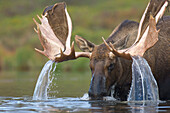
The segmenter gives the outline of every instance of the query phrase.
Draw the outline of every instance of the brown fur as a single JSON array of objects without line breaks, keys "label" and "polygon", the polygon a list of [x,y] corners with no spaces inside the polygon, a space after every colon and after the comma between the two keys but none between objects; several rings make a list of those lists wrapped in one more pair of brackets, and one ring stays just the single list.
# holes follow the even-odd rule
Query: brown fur
[{"label": "brown fur", "polygon": [[[120,100],[126,100],[130,89],[132,79],[131,76],[132,76],[131,67],[132,62],[128,60],[119,57],[113,56],[113,58],[109,58],[109,52],[105,45],[106,44],[102,44],[98,46],[94,45],[94,48],[92,52],[92,56],[90,60],[90,65],[92,72],[93,77],[91,83],[89,91],[89,95],[92,97],[101,97],[105,96],[110,95],[110,91],[112,86],[114,85],[114,97]],[[160,29],[159,36],[159,41],[151,48],[144,54],[144,58],[147,60],[156,79],[158,84],[160,97],[161,100],[169,100],[170,98],[170,57],[170,45],[169,47],[170,41],[170,37],[169,39],[170,33],[170,15],[169,17],[165,17],[158,23],[157,28]],[[117,49],[121,49],[129,47],[133,44],[135,40],[137,35],[138,23],[133,21],[132,21],[127,20],[122,23],[115,29],[107,40],[107,42],[112,42]],[[106,79],[102,80],[101,79],[103,75]],[[98,86],[94,84],[98,84],[100,86]],[[107,83],[102,83],[105,81]],[[102,89],[100,90],[95,90],[97,89]],[[81,48],[79,45],[78,46]]]}]

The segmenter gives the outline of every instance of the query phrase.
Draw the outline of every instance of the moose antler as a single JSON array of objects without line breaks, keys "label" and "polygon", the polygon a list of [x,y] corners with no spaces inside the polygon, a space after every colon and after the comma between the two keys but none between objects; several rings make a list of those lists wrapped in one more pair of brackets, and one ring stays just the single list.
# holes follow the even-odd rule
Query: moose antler
[{"label": "moose antler", "polygon": [[66,4],[64,2],[62,3],[58,3],[52,6],[50,6],[46,8],[40,18],[37,14],[37,16],[39,19],[41,23],[40,25],[33,17],[33,19],[34,21],[37,26],[37,29],[34,29],[37,33],[39,37],[40,42],[44,49],[44,51],[42,51],[38,49],[35,48],[35,50],[44,55],[50,59],[56,62],[60,62],[64,61],[71,60],[75,59],[79,57],[85,57],[89,58],[91,54],[87,52],[75,52],[74,47],[74,42],[72,42],[72,46],[70,48],[70,44],[72,29],[72,24],[71,19],[68,13],[66,8]]},{"label": "moose antler", "polygon": [[110,51],[115,55],[119,57],[122,57],[129,60],[132,60],[131,56],[143,56],[146,50],[147,50],[153,46],[155,45],[155,44],[158,40],[158,35],[159,29],[157,32],[156,25],[156,24],[163,15],[167,6],[168,6],[168,1],[166,0],[159,1],[155,0],[151,0],[148,5],[145,11],[139,24],[138,33],[135,43],[130,47],[126,49],[120,50],[116,50],[111,42],[109,45],[104,39],[105,38],[102,38],[105,44]]}]

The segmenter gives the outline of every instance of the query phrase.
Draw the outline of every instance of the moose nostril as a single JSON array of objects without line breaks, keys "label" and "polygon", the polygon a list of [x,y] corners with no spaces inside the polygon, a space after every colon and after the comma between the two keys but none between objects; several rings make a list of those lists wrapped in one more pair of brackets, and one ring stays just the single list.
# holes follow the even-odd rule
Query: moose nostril
[{"label": "moose nostril", "polygon": [[102,100],[104,96],[107,96],[107,93],[106,92],[102,92],[99,94],[94,94],[89,91],[88,93],[91,100]]}]

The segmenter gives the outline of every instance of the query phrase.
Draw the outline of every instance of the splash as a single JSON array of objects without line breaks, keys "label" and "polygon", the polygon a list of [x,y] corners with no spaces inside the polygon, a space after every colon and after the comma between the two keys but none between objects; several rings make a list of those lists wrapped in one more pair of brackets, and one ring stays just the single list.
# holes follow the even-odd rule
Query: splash
[{"label": "splash", "polygon": [[56,68],[56,65],[53,67],[54,62],[50,60],[44,65],[44,66],[41,72],[37,81],[33,96],[33,100],[47,100],[48,98],[48,88],[50,84],[51,83],[53,78],[51,78],[52,74],[52,72],[54,72]]},{"label": "splash", "polygon": [[90,99],[88,93],[86,93],[79,99],[82,100],[89,100]]},{"label": "splash", "polygon": [[155,102],[159,101],[159,96],[157,83],[147,62],[144,58],[137,56],[133,57],[132,56],[133,61],[132,66],[132,83],[128,99],[126,100],[130,101],[134,101],[149,102],[147,101],[151,102]]}]

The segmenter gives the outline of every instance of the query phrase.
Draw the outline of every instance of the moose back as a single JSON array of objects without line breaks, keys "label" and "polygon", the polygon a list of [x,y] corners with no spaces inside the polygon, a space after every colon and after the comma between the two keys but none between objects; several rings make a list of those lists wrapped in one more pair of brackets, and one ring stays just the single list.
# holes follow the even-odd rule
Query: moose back
[{"label": "moose back", "polygon": [[111,89],[114,90],[113,97],[119,100],[127,100],[132,80],[132,61],[131,56],[141,56],[145,58],[148,62],[151,68],[153,74],[158,84],[159,90],[160,100],[166,100],[170,99],[170,48],[169,44],[170,40],[170,16],[163,17],[160,21],[159,19],[163,16],[165,10],[168,5],[168,0],[151,0],[148,5],[141,19],[140,24],[134,21],[126,20],[116,27],[105,42],[103,38],[104,44],[96,45],[85,39],[77,35],[75,36],[75,40],[78,46],[83,52],[75,52],[74,47],[74,41],[70,47],[72,24],[71,19],[67,11],[65,3],[58,3],[52,6],[46,8],[43,13],[42,17],[37,16],[41,20],[41,24],[37,23],[35,19],[34,20],[37,26],[35,30],[38,34],[41,43],[45,51],[43,51],[36,49],[36,50],[50,59],[59,62],[76,59],[80,57],[85,57],[90,59],[90,65],[92,76],[90,87],[88,92],[91,99],[101,99],[105,96],[111,96]]}]

